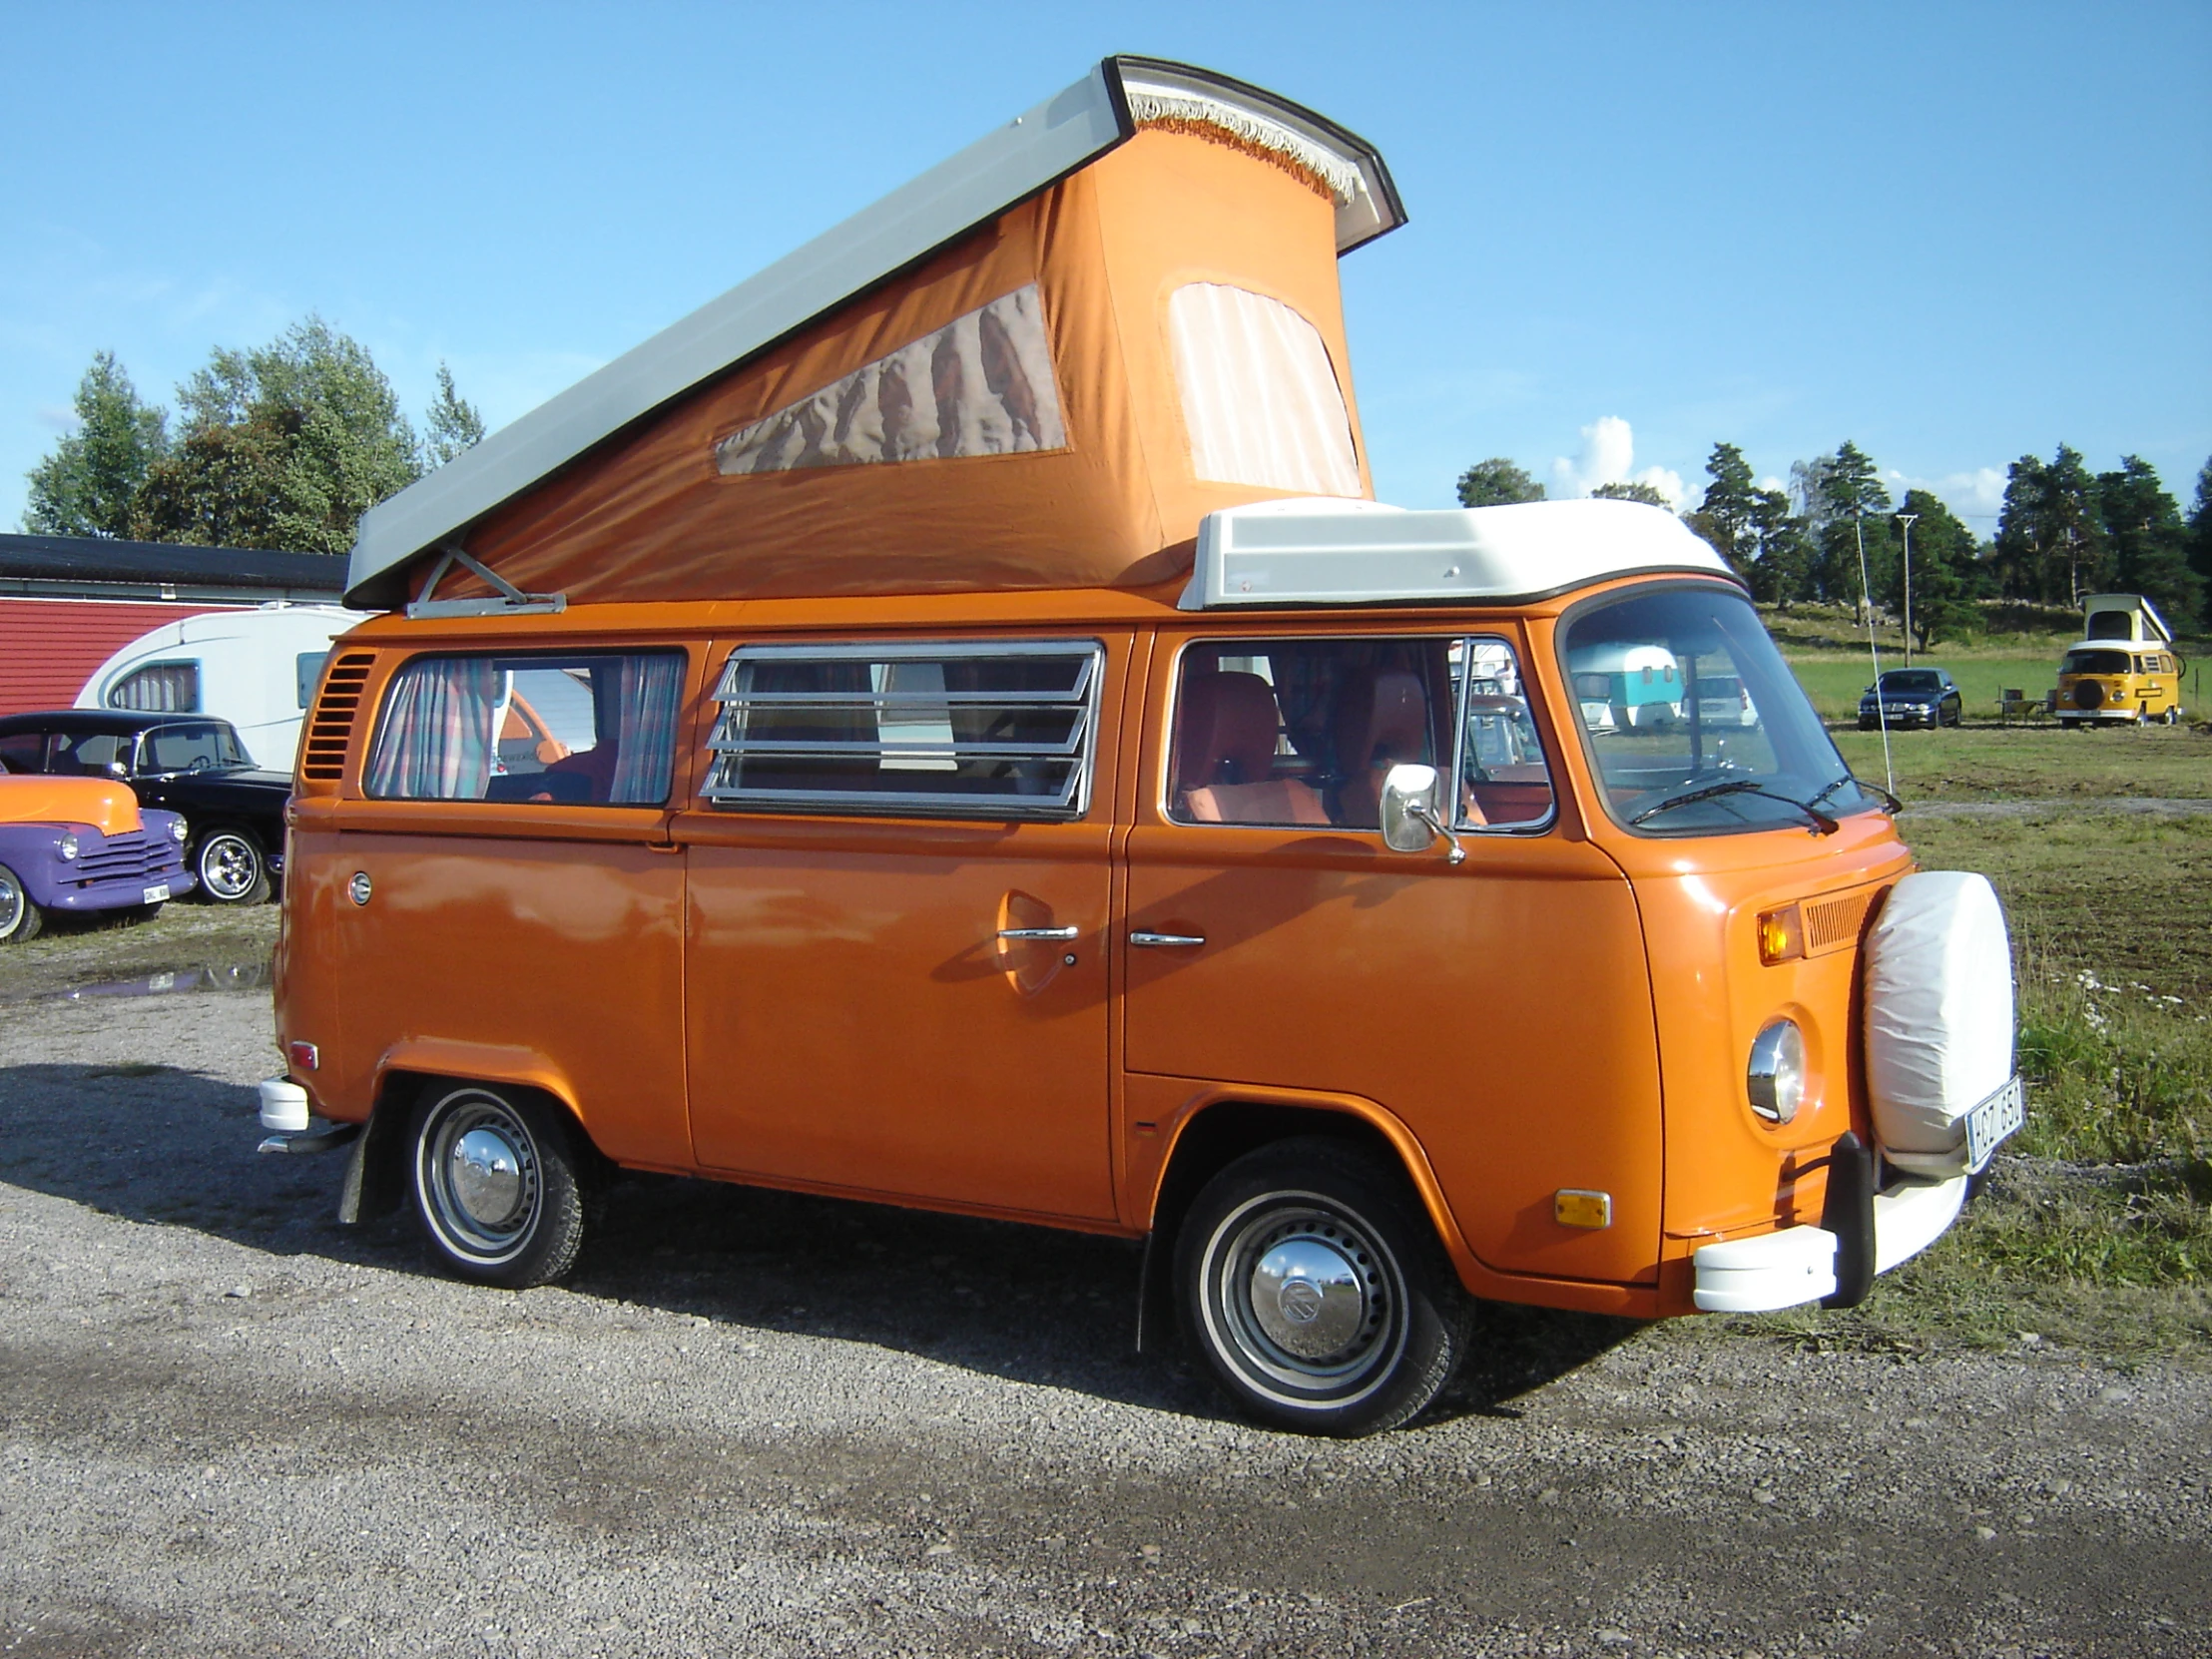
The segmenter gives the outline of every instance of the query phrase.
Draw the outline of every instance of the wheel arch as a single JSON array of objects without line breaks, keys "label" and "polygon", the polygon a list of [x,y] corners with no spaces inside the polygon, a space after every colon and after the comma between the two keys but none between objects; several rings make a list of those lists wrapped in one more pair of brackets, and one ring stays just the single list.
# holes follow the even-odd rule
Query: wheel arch
[{"label": "wheel arch", "polygon": [[339,1221],[350,1224],[393,1213],[405,1204],[409,1189],[407,1128],[422,1097],[440,1088],[475,1085],[534,1096],[559,1110],[572,1126],[579,1151],[605,1163],[564,1075],[528,1052],[473,1045],[420,1043],[397,1045],[379,1060],[371,1093],[372,1106],[362,1134],[355,1140],[340,1202]]},{"label": "wheel arch", "polygon": [[1341,1139],[1379,1153],[1404,1177],[1465,1290],[1481,1296],[1487,1275],[1477,1263],[1445,1201],[1441,1187],[1416,1137],[1400,1120],[1377,1103],[1356,1097],[1225,1087],[1201,1093],[1184,1108],[1169,1131],[1156,1176],[1139,1195],[1138,1225],[1146,1230],[1146,1257],[1140,1293],[1138,1345],[1148,1346],[1151,1333],[1173,1328],[1169,1302],[1171,1275],[1164,1269],[1184,1217],[1204,1184],[1237,1158],[1277,1141],[1312,1136]]}]

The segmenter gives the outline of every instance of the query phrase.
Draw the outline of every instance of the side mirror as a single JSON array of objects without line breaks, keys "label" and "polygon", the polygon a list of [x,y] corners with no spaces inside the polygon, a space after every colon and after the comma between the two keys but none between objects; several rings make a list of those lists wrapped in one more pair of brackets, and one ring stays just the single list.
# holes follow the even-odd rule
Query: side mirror
[{"label": "side mirror", "polygon": [[1434,767],[1415,764],[1394,764],[1385,776],[1380,814],[1382,839],[1394,851],[1419,851],[1430,845],[1440,835],[1451,843],[1449,862],[1456,864],[1463,860],[1464,851],[1456,837],[1446,829],[1438,811],[1439,775]]},{"label": "side mirror", "polygon": [[127,780],[130,775],[126,763],[120,760],[114,760],[109,762],[106,769],[109,776],[118,780]]}]

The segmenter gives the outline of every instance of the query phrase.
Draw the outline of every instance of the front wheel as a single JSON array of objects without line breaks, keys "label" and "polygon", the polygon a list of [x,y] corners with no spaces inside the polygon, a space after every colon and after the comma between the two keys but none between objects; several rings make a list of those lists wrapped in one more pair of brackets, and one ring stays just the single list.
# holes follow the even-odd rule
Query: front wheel
[{"label": "front wheel", "polygon": [[1396,1427],[1424,1408],[1447,1382],[1465,1351],[1472,1309],[1398,1172],[1358,1145],[1323,1138],[1300,1138],[1265,1147],[1230,1164],[1203,1189],[1181,1229],[1176,1249],[1176,1284],[1185,1332],[1231,1399],[1255,1418],[1291,1430],[1349,1436]]},{"label": "front wheel", "polygon": [[44,913],[30,897],[20,877],[4,864],[0,864],[0,946],[24,942],[37,936],[43,929]]},{"label": "front wheel", "polygon": [[2181,712],[2178,705],[2167,707],[2162,718],[2164,723],[2169,726],[2178,725],[2181,717]]},{"label": "front wheel", "polygon": [[416,1209],[433,1248],[460,1277],[517,1290],[554,1282],[572,1271],[585,1238],[587,1217],[580,1151],[566,1115],[534,1096],[476,1085],[444,1086],[431,1090],[416,1110],[411,1137]]},{"label": "front wheel", "polygon": [[209,902],[243,905],[260,903],[270,895],[271,887],[264,850],[254,835],[243,830],[223,826],[204,832],[194,854],[194,870],[200,894]]}]

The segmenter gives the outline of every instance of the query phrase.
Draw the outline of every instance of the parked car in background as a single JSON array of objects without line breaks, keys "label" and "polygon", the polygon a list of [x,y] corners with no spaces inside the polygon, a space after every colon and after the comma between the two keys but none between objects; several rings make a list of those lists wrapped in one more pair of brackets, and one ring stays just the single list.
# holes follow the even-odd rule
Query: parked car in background
[{"label": "parked car in background", "polygon": [[1962,718],[1962,695],[1945,670],[1900,669],[1885,672],[1863,695],[1858,712],[1858,729],[1871,731],[1884,724],[1893,728],[1916,726],[1958,726]]},{"label": "parked car in background", "polygon": [[268,898],[282,861],[284,807],[291,791],[290,775],[258,770],[229,722],[198,717],[76,709],[0,717],[0,765],[11,775],[52,778],[91,778],[128,784],[141,806],[181,815],[184,823],[186,862],[204,899],[219,903],[256,903]]},{"label": "parked car in background", "polygon": [[272,770],[289,772],[294,762],[301,717],[316,684],[332,638],[363,620],[366,614],[331,605],[273,604],[250,609],[211,612],[160,626],[118,650],[89,677],[76,699],[77,707],[169,715],[198,715],[230,722],[250,758]]},{"label": "parked car in background", "polygon": [[[1604,645],[1590,647],[1573,655],[1569,665],[1585,715],[1585,723],[1591,731],[1671,726],[1680,720],[1684,683],[1676,658],[1664,648],[1646,644]],[[1602,722],[1591,720],[1589,711],[1598,704],[1606,710]]]},{"label": "parked car in background", "polygon": [[1749,728],[1759,725],[1759,715],[1749,693],[1739,678],[1728,675],[1699,675],[1694,684],[1695,701],[1700,724],[1707,726],[1735,726]]},{"label": "parked car in background", "polygon": [[170,898],[188,892],[194,884],[184,862],[185,824],[172,813],[143,810],[127,785],[100,778],[0,777],[0,947],[37,937],[49,915],[124,911],[149,919]]}]

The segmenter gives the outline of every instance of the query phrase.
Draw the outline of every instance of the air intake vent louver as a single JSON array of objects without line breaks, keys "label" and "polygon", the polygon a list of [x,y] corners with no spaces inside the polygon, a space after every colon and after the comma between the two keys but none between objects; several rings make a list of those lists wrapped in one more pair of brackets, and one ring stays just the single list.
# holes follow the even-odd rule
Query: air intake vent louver
[{"label": "air intake vent louver", "polygon": [[333,781],[340,779],[349,739],[373,657],[366,653],[351,653],[338,657],[329,670],[310,718],[300,762],[300,775],[305,780]]}]

